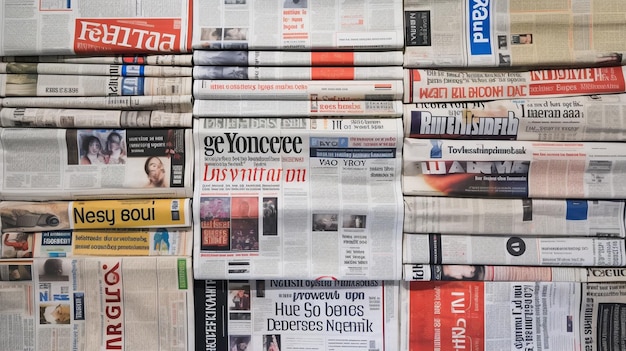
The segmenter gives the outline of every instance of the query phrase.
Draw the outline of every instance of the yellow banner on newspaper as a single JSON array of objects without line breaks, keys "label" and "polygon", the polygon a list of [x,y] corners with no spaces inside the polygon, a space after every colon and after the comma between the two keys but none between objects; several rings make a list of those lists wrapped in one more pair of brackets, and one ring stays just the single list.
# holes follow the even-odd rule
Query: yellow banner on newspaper
[{"label": "yellow banner on newspaper", "polygon": [[189,199],[143,199],[139,200],[116,200],[94,201],[74,201],[69,215],[74,224],[73,229],[129,228],[138,227],[146,228],[155,227],[182,227],[190,226],[188,215]]},{"label": "yellow banner on newspaper", "polygon": [[139,231],[132,232],[117,233],[113,232],[74,232],[73,239],[73,255],[78,256],[148,256],[150,252],[150,231]]}]

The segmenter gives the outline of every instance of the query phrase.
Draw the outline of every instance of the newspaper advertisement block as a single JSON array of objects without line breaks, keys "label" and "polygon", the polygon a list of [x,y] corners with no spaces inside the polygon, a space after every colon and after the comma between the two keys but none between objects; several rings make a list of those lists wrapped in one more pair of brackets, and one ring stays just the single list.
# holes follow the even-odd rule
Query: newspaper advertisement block
[{"label": "newspaper advertisement block", "polygon": [[2,241],[0,242],[1,254],[0,258],[5,259],[37,257],[66,257],[91,256],[192,256],[192,234],[191,227],[183,228],[160,227],[151,229],[141,228],[119,229],[81,230],[58,230],[27,232],[8,231],[2,234]]},{"label": "newspaper advertisement block", "polygon": [[306,67],[325,66],[402,66],[403,60],[403,55],[401,50],[393,51],[370,52],[348,51],[281,51],[227,50],[193,50],[193,61],[195,66],[231,66],[235,65],[240,66],[302,66]]},{"label": "newspaper advertisement block", "polygon": [[193,328],[193,284],[190,258],[182,257],[100,257],[96,258],[47,258],[5,261],[0,262],[0,293],[3,298],[0,307],[1,325],[6,334],[0,342],[4,349],[35,350],[49,351],[54,350],[166,350],[185,351],[194,349]]},{"label": "newspaper advertisement block", "polygon": [[601,2],[597,3],[560,1],[542,1],[539,6],[533,2],[502,0],[495,1],[479,0],[468,1],[450,0],[404,0],[405,40],[405,67],[441,67],[488,66],[495,67],[524,66],[585,65],[589,66],[606,65],[621,65],[626,46],[618,33],[626,32],[626,24],[621,20],[626,14],[626,9],[613,3]]},{"label": "newspaper advertisement block", "polygon": [[399,350],[399,282],[361,280],[349,281],[327,280],[230,280],[194,280],[196,334],[196,346],[198,350],[216,351],[225,350],[265,350],[272,351],[305,349],[318,351],[333,350]]},{"label": "newspaper advertisement block", "polygon": [[404,103],[417,103],[463,101],[483,101],[487,100],[540,98],[598,94],[621,93],[626,92],[626,86],[624,76],[624,67],[617,66],[613,67],[544,69],[526,71],[463,71],[420,69],[405,69],[405,75],[404,82],[405,88]]},{"label": "newspaper advertisement block", "polygon": [[158,110],[137,110],[133,111],[113,110],[76,109],[18,108],[0,108],[0,126],[4,127],[55,128],[186,128],[192,128],[192,112],[183,113]]},{"label": "newspaper advertisement block", "polygon": [[626,140],[626,126],[621,115],[626,105],[626,94],[602,94],[600,95],[540,99],[515,99],[480,102],[460,102],[404,104],[405,137],[433,139],[481,139],[526,140],[579,141],[619,141]]},{"label": "newspaper advertisement block", "polygon": [[272,0],[240,1],[215,1],[193,0],[193,49],[278,50],[328,50],[343,49],[360,50],[403,49],[402,0],[367,0],[356,3],[332,2],[324,2],[305,0],[294,0],[276,1]]},{"label": "newspaper advertisement block", "polygon": [[626,267],[560,267],[538,266],[513,266],[491,265],[439,265],[417,264],[403,264],[403,280],[408,281],[462,281],[466,280],[477,281],[541,281],[594,282],[609,282],[626,281]]},{"label": "newspaper advertisement block", "polygon": [[396,118],[402,117],[403,105],[401,100],[370,100],[366,101],[344,100],[333,101],[329,100],[324,101],[296,100],[194,100],[193,115],[197,117],[264,117],[268,116],[283,117],[388,117]]},{"label": "newspaper advertisement block", "polygon": [[37,128],[1,128],[0,133],[0,148],[2,155],[0,162],[0,193],[3,200],[37,201],[46,200],[127,199],[134,198],[192,198],[193,149],[191,129],[59,129]]},{"label": "newspaper advertisement block", "polygon": [[35,202],[19,201],[8,201],[0,202],[0,226],[3,232],[12,231],[23,231],[27,232],[45,230],[77,229],[138,228],[173,227],[191,227],[191,199],[181,198],[179,199],[148,199],[114,200],[64,201]]},{"label": "newspaper advertisement block", "polygon": [[194,124],[196,146],[196,170],[194,204],[194,261],[195,277],[201,279],[216,277],[227,279],[243,279],[255,277],[307,278],[333,277],[339,279],[399,279],[402,206],[399,178],[400,174],[402,119],[340,119],[222,118],[218,119],[195,119]]},{"label": "newspaper advertisement block", "polygon": [[413,282],[404,286],[401,291],[405,302],[402,308],[403,351],[469,349],[478,351],[487,350],[622,350],[626,317],[620,312],[625,300],[626,282],[589,283],[569,282],[466,282]]},{"label": "newspaper advertisement block", "polygon": [[419,139],[405,138],[404,143],[403,191],[405,195],[534,198],[582,199],[586,198],[619,199],[626,199],[626,189],[622,181],[626,167],[623,156],[626,151],[626,144],[617,142],[586,142],[582,143],[479,140],[463,140]]},{"label": "newspaper advertisement block", "polygon": [[51,74],[47,75],[33,74],[0,74],[0,96],[5,97],[18,96],[23,97],[86,96],[117,96],[172,95],[191,95],[192,77],[138,77],[67,75]]},{"label": "newspaper advertisement block", "polygon": [[406,233],[481,234],[496,235],[500,234],[513,235],[555,236],[581,236],[626,237],[626,204],[625,200],[589,200],[569,199],[565,200],[549,199],[534,199],[476,198],[417,196],[404,196],[405,209],[403,226]]},{"label": "newspaper advertisement block", "polygon": [[191,51],[192,19],[192,0],[174,1],[167,2],[152,0],[136,1],[114,4],[97,0],[65,1],[46,1],[27,0],[16,2],[8,2],[4,4],[4,10],[0,15],[0,27],[4,34],[0,42],[0,56],[47,55],[87,55],[160,53],[171,54]]},{"label": "newspaper advertisement block", "polygon": [[467,264],[550,266],[580,266],[617,267],[626,265],[626,250],[623,238],[556,238],[529,236],[510,236],[426,234],[404,234],[404,243],[403,262],[411,264],[452,264],[469,265]]},{"label": "newspaper advertisement block", "polygon": [[194,80],[193,85],[193,95],[195,99],[213,99],[222,100],[226,99],[239,100],[308,100],[317,102],[355,100],[402,100],[403,93],[402,80],[377,80],[359,81],[351,80],[317,81],[309,80],[297,81],[279,80],[251,81],[241,82],[229,80]]},{"label": "newspaper advertisement block", "polygon": [[[0,98],[0,104],[3,108],[39,108],[62,109],[87,109],[118,110],[128,111],[159,110],[172,113],[185,113],[192,112],[193,103],[192,102],[193,98],[191,94],[185,95],[164,95],[142,96],[110,96],[88,97],[10,97]],[[130,115],[129,120],[136,119]]]}]

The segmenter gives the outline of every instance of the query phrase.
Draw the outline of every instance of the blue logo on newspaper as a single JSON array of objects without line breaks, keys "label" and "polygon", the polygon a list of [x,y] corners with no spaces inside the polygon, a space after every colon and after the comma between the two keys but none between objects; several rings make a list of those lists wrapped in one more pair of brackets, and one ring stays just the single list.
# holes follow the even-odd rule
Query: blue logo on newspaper
[{"label": "blue logo on newspaper", "polygon": [[470,0],[471,6],[469,13],[469,29],[470,49],[471,55],[489,55],[492,53],[491,44],[490,19],[490,0]]},{"label": "blue logo on newspaper", "polygon": [[311,147],[335,147],[344,148],[348,147],[349,143],[348,138],[330,138],[310,137],[310,143]]}]

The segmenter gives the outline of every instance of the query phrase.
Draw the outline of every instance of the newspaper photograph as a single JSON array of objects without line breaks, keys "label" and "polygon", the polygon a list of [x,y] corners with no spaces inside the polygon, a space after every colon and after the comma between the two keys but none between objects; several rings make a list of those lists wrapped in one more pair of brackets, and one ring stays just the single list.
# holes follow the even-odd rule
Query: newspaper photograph
[{"label": "newspaper photograph", "polygon": [[0,61],[5,62],[38,63],[64,63],[87,64],[113,64],[136,65],[165,66],[192,66],[193,54],[162,54],[142,55],[133,54],[129,55],[109,55],[103,56],[91,55],[87,56],[75,55],[62,56],[60,55],[30,56],[3,56]]},{"label": "newspaper photograph", "polygon": [[14,74],[0,74],[0,97],[7,97],[15,96],[28,97],[36,96],[40,97],[55,96],[122,96],[165,95],[191,95],[192,77],[131,77],[109,76],[66,75]]},{"label": "newspaper photograph", "polygon": [[192,29],[192,0],[170,1],[151,0],[118,2],[114,3],[97,0],[65,1],[47,1],[25,0],[17,2],[8,2],[4,4],[4,10],[0,15],[0,27],[4,33],[3,38],[0,42],[0,56],[53,55],[68,56],[72,55],[141,54],[168,54],[190,52]]},{"label": "newspaper photograph", "polygon": [[514,99],[477,102],[417,103],[404,105],[405,137],[433,139],[484,139],[546,141],[626,141],[626,125],[621,117],[626,107],[626,94],[602,94],[598,95],[540,99]]},{"label": "newspaper photograph", "polygon": [[503,0],[494,1],[426,0],[404,0],[405,48],[404,67],[485,67],[586,65],[590,66],[623,64],[623,56],[626,51],[626,45],[618,33],[626,33],[626,23],[622,20],[626,14],[626,9],[612,2],[541,1],[540,5],[534,2]]},{"label": "newspaper photograph", "polygon": [[401,291],[402,300],[407,302],[402,306],[402,350],[419,351],[471,349],[475,351],[500,350],[578,350],[595,351],[600,350],[617,351],[623,349],[625,316],[620,309],[626,301],[626,282],[587,283],[573,282],[480,282],[460,281],[456,282],[412,282],[402,286]]},{"label": "newspaper photograph", "polygon": [[192,186],[193,143],[191,129],[63,129],[41,128],[0,128],[0,188],[1,200],[35,201],[52,200],[123,199],[142,198],[191,198],[193,193]]},{"label": "newspaper photograph", "polygon": [[405,138],[404,143],[403,191],[405,195],[530,198],[577,199],[597,198],[604,199],[626,199],[626,188],[623,182],[626,170],[626,164],[623,156],[626,151],[626,144],[618,142],[541,142],[519,141],[419,139]]},{"label": "newspaper photograph", "polygon": [[193,79],[232,80],[386,80],[403,80],[403,68],[399,66],[354,67],[276,67],[222,66],[193,66]]},{"label": "newspaper photograph", "polygon": [[191,227],[184,228],[180,227],[173,228],[164,226],[156,228],[106,229],[92,230],[56,230],[27,232],[9,231],[1,234],[2,239],[0,243],[1,253],[0,259],[8,259],[38,257],[69,257],[92,256],[186,256],[190,257],[192,253],[192,232]]},{"label": "newspaper photograph", "polygon": [[117,110],[73,109],[29,108],[0,108],[0,126],[4,127],[53,128],[191,128],[193,116],[191,112],[183,113],[158,110],[137,110],[133,111]]},{"label": "newspaper photograph", "polygon": [[238,100],[307,100],[319,102],[328,101],[363,100],[402,100],[403,92],[403,85],[402,80],[343,80],[325,81],[303,80],[294,81],[284,80],[273,80],[238,82],[230,80],[194,80],[193,85],[193,95],[195,99]]},{"label": "newspaper photograph", "polygon": [[194,323],[193,278],[191,272],[191,260],[187,257],[100,257],[96,258],[42,258],[0,261],[0,325],[5,334],[0,342],[4,350],[140,350],[185,351],[194,349],[193,329]]},{"label": "newspaper photograph", "polygon": [[358,117],[382,117],[397,118],[402,117],[403,105],[401,100],[370,100],[366,101],[344,100],[327,100],[322,102],[305,100],[194,100],[193,115],[197,117],[264,117],[268,116],[283,117],[343,117],[347,118]]},{"label": "newspaper photograph", "polygon": [[272,50],[337,50],[376,50],[403,49],[402,0],[367,0],[356,3],[349,2],[298,0],[258,0],[254,1],[236,0],[215,1],[193,0],[193,49]]},{"label": "newspaper photograph", "polygon": [[140,228],[171,227],[188,227],[192,226],[191,217],[191,199],[187,198],[177,199],[144,199],[110,200],[64,201],[31,202],[27,201],[0,201],[0,227],[3,232],[28,232],[52,230],[75,229]]},{"label": "newspaper photograph", "polygon": [[399,319],[399,282],[360,280],[350,281],[327,280],[194,280],[196,350],[217,351],[261,350],[265,351],[298,350],[324,351],[329,350],[368,350],[393,351],[398,350],[400,342]]},{"label": "newspaper photograph", "polygon": [[527,236],[513,236],[501,235],[497,236],[481,235],[429,234],[412,234],[404,233],[403,263],[416,264],[503,265],[526,266],[569,266],[620,267],[626,265],[626,250],[623,238],[599,238],[589,237],[585,238],[577,237],[570,238]]},{"label": "newspaper photograph", "polygon": [[478,101],[509,99],[544,98],[585,95],[619,93],[626,93],[626,86],[624,76],[625,67],[617,66],[613,67],[544,69],[539,69],[527,71],[498,71],[444,70],[422,69],[405,69],[404,86],[404,103],[414,103]]},{"label": "newspaper photograph", "polygon": [[607,282],[626,281],[626,267],[561,267],[539,266],[513,266],[491,265],[439,265],[417,264],[403,264],[403,280],[408,281],[525,281],[541,281],[545,282],[556,281],[579,282]]},{"label": "newspaper photograph", "polygon": [[38,108],[61,109],[92,109],[133,111],[140,110],[158,110],[173,113],[187,113],[192,112],[193,106],[192,102],[193,98],[191,94],[184,95],[165,95],[143,96],[109,96],[87,97],[12,97],[0,98],[1,111],[7,108]]},{"label": "newspaper photograph", "polygon": [[403,62],[403,56],[402,51],[398,50],[394,51],[369,52],[351,51],[277,51],[233,50],[193,50],[193,60],[194,66],[282,66],[284,67],[295,66],[313,67],[318,66],[345,66],[349,67],[362,66],[402,66]]},{"label": "newspaper photograph", "polygon": [[400,279],[402,205],[400,183],[402,119],[351,119],[268,118],[212,119],[194,119],[196,149],[194,207],[194,278],[247,279],[254,277],[317,279],[323,277],[338,279]]},{"label": "newspaper photograph", "polygon": [[408,233],[477,234],[500,235],[504,233],[508,235],[557,236],[569,237],[575,236],[626,237],[626,200],[544,199],[525,198],[521,199],[423,196],[404,196],[404,211],[403,232]]},{"label": "newspaper photograph", "polygon": [[60,75],[110,76],[135,77],[183,77],[192,75],[192,67],[170,66],[128,65],[110,64],[88,64],[66,63],[32,63],[0,62],[0,73],[11,74],[37,74]]}]

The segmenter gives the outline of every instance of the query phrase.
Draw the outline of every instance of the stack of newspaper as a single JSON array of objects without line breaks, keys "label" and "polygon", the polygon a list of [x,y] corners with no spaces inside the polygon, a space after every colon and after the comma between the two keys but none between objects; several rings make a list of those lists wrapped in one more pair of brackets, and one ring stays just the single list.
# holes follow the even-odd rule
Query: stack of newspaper
[{"label": "stack of newspaper", "polygon": [[194,129],[196,149],[194,208],[194,272],[196,280],[196,346],[204,350],[397,350],[399,345],[398,283],[401,278],[401,242],[402,196],[400,186],[402,137],[402,0],[330,1],[292,0],[228,0],[217,2],[197,1],[194,5]]},{"label": "stack of newspaper", "polygon": [[405,0],[405,137],[403,153],[403,187],[405,207],[403,260],[405,284],[401,290],[403,350],[471,349],[476,350],[541,349],[596,350],[623,349],[624,316],[618,312],[626,294],[625,204],[626,194],[623,185],[626,174],[623,113],[626,88],[622,57],[626,46],[619,38],[626,30],[623,18],[626,8],[605,2],[513,1]]}]

